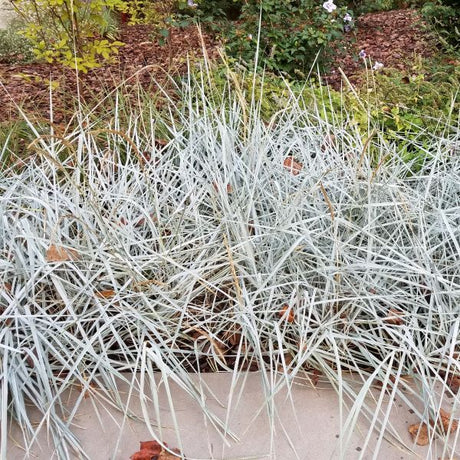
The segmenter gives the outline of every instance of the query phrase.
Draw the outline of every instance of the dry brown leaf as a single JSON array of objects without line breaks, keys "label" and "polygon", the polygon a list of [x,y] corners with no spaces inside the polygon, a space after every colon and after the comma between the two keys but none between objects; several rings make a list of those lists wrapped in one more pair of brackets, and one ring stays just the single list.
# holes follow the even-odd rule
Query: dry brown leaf
[{"label": "dry brown leaf", "polygon": [[[184,459],[185,457],[181,455],[179,449],[170,449],[174,452],[179,455],[174,455],[167,451],[156,441],[148,441],[144,442],[140,442],[140,450],[132,455],[129,460],[176,460],[180,458]],[[166,443],[164,445],[168,447]]]},{"label": "dry brown leaf", "polygon": [[457,394],[460,388],[460,376],[456,375],[450,375],[447,381],[447,384],[451,390],[454,394]]},{"label": "dry brown leaf", "polygon": [[284,159],[283,165],[290,173],[294,175],[298,175],[302,169],[303,168],[303,164],[299,162],[296,161],[293,156],[289,156]]},{"label": "dry brown leaf", "polygon": [[240,333],[234,333],[230,335],[228,339],[229,343],[233,346],[237,346],[241,342],[242,336]]},{"label": "dry brown leaf", "polygon": [[[458,421],[456,420],[452,420],[452,415],[446,411],[442,409],[441,408],[439,413],[440,417],[440,421],[443,429],[447,434],[447,432],[451,433],[457,430],[458,426]],[[450,429],[449,431],[449,427],[450,425]]]},{"label": "dry brown leaf", "polygon": [[328,134],[330,135],[326,135],[320,148],[323,152],[328,148],[334,147],[336,144],[336,139],[334,135],[332,134]]},{"label": "dry brown leaf", "polygon": [[[232,188],[231,184],[227,183],[226,186],[226,192],[229,194],[233,192],[233,188]],[[217,182],[213,182],[213,184],[212,184],[216,192],[220,191],[219,190],[219,188]]]},{"label": "dry brown leaf", "polygon": [[312,381],[313,386],[315,386],[316,387],[318,385],[319,379],[322,374],[322,372],[316,369],[314,369],[312,373],[311,381]]},{"label": "dry brown leaf", "polygon": [[[411,435],[418,445],[424,446],[429,443],[428,428],[426,424],[418,423],[420,424],[414,424],[409,426],[408,430]],[[441,408],[439,412],[438,424],[443,430],[446,433],[451,433],[457,430],[458,426],[458,420],[452,420],[452,415],[446,411]],[[433,427],[434,422],[430,419],[430,423]]]},{"label": "dry brown leaf", "polygon": [[[292,363],[293,359],[292,355],[288,353],[287,353],[285,354],[284,355],[284,356],[285,367],[282,363],[278,365],[278,372],[282,373],[284,372],[284,368],[289,366]],[[288,373],[290,373],[290,370],[288,370]]]},{"label": "dry brown leaf", "polygon": [[295,320],[294,310],[287,305],[283,305],[283,306],[279,312],[278,313],[281,318],[284,319],[290,323],[293,323]]},{"label": "dry brown leaf", "polygon": [[151,161],[151,157],[152,158],[150,153],[146,151],[142,151],[144,152],[141,152],[141,156],[144,161],[149,162]]},{"label": "dry brown leaf", "polygon": [[89,385],[89,390],[84,387],[84,385],[80,384],[78,386],[79,392],[84,394],[83,395],[84,399],[88,399],[91,396],[92,390],[96,390],[97,389],[97,385],[96,384],[91,382]]},{"label": "dry brown leaf", "polygon": [[446,374],[447,373],[443,371],[439,371],[439,376],[444,379],[445,379],[447,385],[454,394],[457,394],[460,388],[460,376],[455,374],[450,373]]},{"label": "dry brown leaf", "polygon": [[111,289],[106,289],[108,290],[104,290],[95,292],[95,296],[99,298],[110,298],[114,296],[115,295],[115,291]]},{"label": "dry brown leaf", "polygon": [[400,325],[404,324],[404,318],[403,320],[404,312],[401,311],[393,308],[390,308],[387,313],[387,315],[384,321],[389,324],[396,325]]},{"label": "dry brown leaf", "polygon": [[80,257],[77,251],[73,249],[69,248],[65,248],[58,246],[54,244],[51,244],[46,253],[46,260],[49,262],[59,262],[73,260],[78,260]]},{"label": "dry brown leaf", "polygon": [[226,363],[225,353],[224,355],[225,349],[224,344],[222,344],[217,340],[213,339],[210,334],[203,330],[194,326],[190,326],[195,332],[192,333],[192,337],[197,340],[203,337],[207,339],[209,344],[211,345],[213,349],[219,356],[222,361]]},{"label": "dry brown leaf", "polygon": [[239,345],[241,341],[242,337],[241,332],[240,334],[241,328],[242,327],[236,326],[232,326],[232,329],[229,330],[224,332],[223,336],[223,340],[228,342],[232,347]]},{"label": "dry brown leaf", "polygon": [[428,429],[427,425],[423,423],[424,424],[418,423],[420,424],[413,424],[408,427],[408,430],[412,437],[412,438],[418,445],[423,446],[428,445],[429,443]]},{"label": "dry brown leaf", "polygon": [[155,451],[158,455],[163,450],[162,446],[156,441],[146,441],[144,442],[140,442],[140,450],[148,450]]},{"label": "dry brown leaf", "polygon": [[[135,227],[139,227],[144,225],[146,224],[146,220],[145,217],[141,217],[134,225]],[[157,222],[157,218],[156,217],[152,212],[149,216],[149,217],[153,222]]]},{"label": "dry brown leaf", "polygon": [[157,147],[157,148],[161,148],[166,146],[168,144],[168,140],[164,139],[156,138],[154,142]]}]

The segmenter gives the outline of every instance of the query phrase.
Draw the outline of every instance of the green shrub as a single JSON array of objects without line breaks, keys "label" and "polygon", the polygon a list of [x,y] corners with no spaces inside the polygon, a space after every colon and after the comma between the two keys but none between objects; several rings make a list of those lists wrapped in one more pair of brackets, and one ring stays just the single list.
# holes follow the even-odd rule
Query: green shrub
[{"label": "green shrub", "polygon": [[[197,5],[199,5],[199,9],[197,10],[202,17],[224,18],[231,21],[240,19],[241,14],[244,3],[242,0],[220,0],[212,1],[206,0],[204,1],[196,1]],[[186,4],[188,2],[183,2]]]},{"label": "green shrub", "polygon": [[125,0],[93,0],[89,2],[84,0],[17,0],[14,4],[16,10],[27,24],[22,34],[33,44],[33,50],[37,58],[52,62],[57,62],[72,68],[76,67],[81,71],[85,72],[92,68],[99,67],[102,60],[111,61],[122,43],[109,37],[113,31],[113,20],[110,13],[119,10],[126,10],[127,6]]},{"label": "green shrub", "polygon": [[[238,0],[234,2],[221,1],[218,8],[208,0],[197,1],[195,8],[189,8],[188,12],[201,22],[218,32],[228,54],[247,64],[253,64],[256,57],[260,66],[276,71],[283,71],[290,75],[303,78],[317,62],[321,66],[327,63],[329,57],[340,48],[339,43],[345,28],[351,29],[352,22],[343,21],[348,9],[344,6],[336,6],[332,0],[321,2],[310,0],[289,0],[285,1],[275,0],[249,0],[243,3]],[[324,6],[325,3],[333,5],[334,10],[329,12]],[[228,21],[234,18],[238,21]],[[260,29],[260,39],[258,43],[259,31]]]},{"label": "green shrub", "polygon": [[233,25],[226,38],[226,48],[231,55],[240,57],[246,62],[252,62],[256,53],[259,30],[259,17],[261,13],[260,42],[260,63],[269,69],[285,71],[291,75],[297,75],[303,77],[311,68],[317,58],[320,64],[324,64],[331,55],[332,44],[342,38],[343,31],[345,24],[343,19],[347,11],[346,7],[337,8],[329,13],[320,2],[305,0],[280,2],[279,0],[267,0],[262,3],[255,0],[250,0],[243,6],[239,24]]},{"label": "green shrub", "polygon": [[453,66],[447,66],[439,69],[437,73],[430,75],[425,69],[416,67],[410,72],[403,72],[392,70],[380,73],[375,76],[375,83],[369,88],[364,87],[359,90],[361,97],[371,109],[371,113],[378,118],[388,132],[403,132],[407,134],[417,126],[426,128],[431,131],[435,130],[440,119],[448,117],[453,103],[457,113],[460,108],[460,101],[453,102],[453,93],[452,88],[458,87],[460,83],[460,71]]},{"label": "green shrub", "polygon": [[435,30],[438,34],[443,44],[448,47],[458,48],[460,45],[460,4],[458,1],[448,0],[435,1],[426,2],[421,11],[423,17]]}]

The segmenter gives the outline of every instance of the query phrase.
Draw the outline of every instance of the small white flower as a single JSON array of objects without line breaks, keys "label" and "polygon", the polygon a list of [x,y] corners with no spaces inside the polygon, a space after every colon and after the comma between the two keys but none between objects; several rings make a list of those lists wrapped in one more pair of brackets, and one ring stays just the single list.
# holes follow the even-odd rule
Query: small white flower
[{"label": "small white flower", "polygon": [[323,4],[323,8],[324,8],[330,13],[336,9],[338,7],[334,4],[333,0],[329,0],[324,3]]},{"label": "small white flower", "polygon": [[353,20],[352,16],[348,13],[347,12],[343,18],[343,21],[346,22],[351,22]]},{"label": "small white flower", "polygon": [[196,8],[198,5],[193,1],[195,0],[187,0],[187,2],[188,6],[192,8]]},{"label": "small white flower", "polygon": [[380,62],[376,61],[373,67],[371,68],[375,71],[382,69],[384,66],[384,64]]},{"label": "small white flower", "polygon": [[247,38],[249,39],[247,40],[252,40],[253,39],[253,35],[252,34],[248,34]]}]

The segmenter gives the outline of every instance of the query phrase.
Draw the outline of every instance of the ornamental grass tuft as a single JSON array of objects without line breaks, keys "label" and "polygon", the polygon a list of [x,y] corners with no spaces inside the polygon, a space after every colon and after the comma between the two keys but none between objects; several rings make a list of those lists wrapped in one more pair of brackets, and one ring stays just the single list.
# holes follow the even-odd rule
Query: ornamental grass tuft
[{"label": "ornamental grass tuft", "polygon": [[[97,386],[102,401],[129,413],[117,396],[117,380],[129,383],[137,394],[145,390],[139,381],[153,381],[155,371],[188,389],[213,424],[226,430],[225,423],[207,409],[199,389],[191,381],[190,372],[227,371],[236,374],[257,369],[264,383],[267,400],[282,387],[289,389],[295,380],[307,382],[312,371],[323,374],[339,392],[341,405],[348,404],[349,416],[343,418],[342,446],[345,451],[359,413],[380,433],[402,444],[402,437],[390,426],[380,398],[372,408],[367,398],[378,383],[382,394],[405,401],[421,420],[440,410],[439,392],[452,394],[447,377],[459,372],[460,238],[460,137],[458,131],[427,143],[415,166],[401,155],[396,141],[388,142],[375,130],[365,137],[334,117],[322,118],[322,107],[306,112],[304,102],[292,95],[285,107],[265,123],[260,119],[260,103],[229,83],[215,103],[203,70],[200,78],[185,80],[180,99],[159,112],[145,100],[122,111],[118,98],[112,115],[94,125],[89,112],[76,113],[77,125],[62,136],[37,134],[26,161],[3,170],[0,177],[0,307],[2,326],[0,330],[0,406],[3,419],[20,423],[26,446],[31,447],[39,430],[47,428],[61,459],[83,450],[70,427],[85,390],[76,398],[75,407],[66,413],[64,391],[76,385],[88,391]],[[41,423],[33,424],[29,417],[29,404],[41,413]],[[6,424],[2,422],[1,452],[6,452]],[[1,152],[10,155],[6,141]],[[415,385],[405,383],[409,375]]]}]

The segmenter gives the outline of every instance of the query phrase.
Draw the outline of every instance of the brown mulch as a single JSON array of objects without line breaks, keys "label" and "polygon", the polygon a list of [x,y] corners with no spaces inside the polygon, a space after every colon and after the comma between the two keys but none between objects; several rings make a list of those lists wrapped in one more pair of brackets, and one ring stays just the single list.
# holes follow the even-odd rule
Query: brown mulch
[{"label": "brown mulch", "polygon": [[[173,29],[169,45],[160,46],[157,40],[152,37],[152,30],[147,26],[123,26],[120,38],[126,45],[120,50],[118,62],[79,75],[80,93],[83,100],[101,100],[102,96],[128,78],[128,84],[133,86],[138,83],[154,91],[156,86],[155,80],[163,84],[168,81],[167,74],[177,75],[186,72],[187,56],[202,56],[203,43],[196,28]],[[409,9],[387,12],[371,13],[358,18],[355,30],[348,35],[345,55],[336,59],[331,71],[324,79],[334,87],[340,87],[341,77],[338,68],[342,69],[352,82],[357,82],[365,67],[363,60],[358,57],[359,51],[363,49],[372,62],[380,61],[387,67],[410,71],[416,55],[427,57],[436,52],[433,42],[423,30],[416,12]],[[54,123],[62,123],[70,119],[77,89],[75,72],[56,65],[35,64],[0,65],[0,81],[4,87],[0,89],[0,122],[19,117],[15,104],[21,106],[26,113],[31,114],[36,118],[49,119],[50,114],[49,87],[50,80],[59,86],[53,92]],[[218,44],[207,35],[203,34],[204,45],[211,59],[218,57]]]},{"label": "brown mulch", "polygon": [[364,50],[367,56],[367,66],[371,66],[376,62],[382,63],[385,68],[392,68],[402,71],[410,72],[415,64],[414,59],[418,56],[425,58],[432,56],[436,51],[436,44],[434,38],[429,36],[417,11],[409,9],[403,9],[385,12],[370,13],[357,18],[356,31],[351,33],[346,44],[346,54],[336,60],[331,72],[324,79],[335,88],[340,87],[342,78],[338,70],[339,66],[353,84],[359,82],[366,68],[364,60],[359,57],[359,51]]},{"label": "brown mulch", "polygon": [[[128,87],[140,84],[145,88],[151,87],[153,91],[157,88],[157,84],[166,85],[170,82],[169,76],[184,74],[187,68],[187,58],[199,58],[203,56],[203,46],[211,60],[217,56],[217,44],[206,33],[201,35],[196,28],[175,29],[171,31],[169,44],[161,46],[153,36],[151,27],[143,25],[123,26],[119,39],[126,45],[121,48],[116,63],[91,70],[86,74],[80,73],[78,77],[80,95],[83,101],[101,101],[104,95],[115,89],[124,81]],[[0,122],[17,118],[18,114],[16,104],[22,108],[26,114],[43,119],[50,119],[50,82],[58,88],[53,88],[53,117],[55,123],[65,122],[72,116],[75,97],[77,93],[77,80],[75,71],[57,65],[41,63],[9,65],[0,63],[0,82],[4,85],[0,89]]]}]

